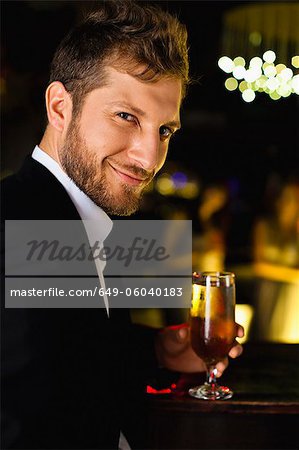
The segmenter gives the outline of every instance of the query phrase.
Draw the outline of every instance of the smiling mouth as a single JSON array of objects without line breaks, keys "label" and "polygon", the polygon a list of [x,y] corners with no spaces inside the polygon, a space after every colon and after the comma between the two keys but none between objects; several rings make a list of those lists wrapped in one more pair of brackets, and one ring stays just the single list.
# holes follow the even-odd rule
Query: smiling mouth
[{"label": "smiling mouth", "polygon": [[135,186],[139,186],[143,184],[146,184],[148,180],[148,178],[144,178],[136,177],[136,175],[127,173],[115,167],[109,163],[109,165],[113,170],[119,177],[119,178],[127,184],[129,184]]}]

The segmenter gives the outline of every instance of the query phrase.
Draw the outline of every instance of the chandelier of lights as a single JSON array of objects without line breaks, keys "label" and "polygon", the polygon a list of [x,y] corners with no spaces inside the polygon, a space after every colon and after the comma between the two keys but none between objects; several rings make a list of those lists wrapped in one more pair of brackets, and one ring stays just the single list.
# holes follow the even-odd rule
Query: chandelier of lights
[{"label": "chandelier of lights", "polygon": [[277,3],[263,3],[244,5],[226,13],[224,17],[224,26],[222,44],[222,55],[218,61],[218,66],[226,73],[231,75],[225,80],[225,88],[230,91],[239,89],[245,102],[252,102],[256,97],[256,93],[261,92],[269,95],[272,100],[277,100],[295,94],[299,95],[299,4],[289,2]]}]

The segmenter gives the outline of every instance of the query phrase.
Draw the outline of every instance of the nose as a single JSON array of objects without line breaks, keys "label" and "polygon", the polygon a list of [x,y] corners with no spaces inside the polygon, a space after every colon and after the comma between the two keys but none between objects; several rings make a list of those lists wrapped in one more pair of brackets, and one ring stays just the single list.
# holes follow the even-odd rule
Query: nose
[{"label": "nose", "polygon": [[160,134],[153,131],[141,133],[137,136],[131,141],[129,146],[128,155],[131,161],[139,167],[143,168],[144,170],[151,171],[155,170],[158,166],[160,162],[161,155],[160,146],[161,148]]}]

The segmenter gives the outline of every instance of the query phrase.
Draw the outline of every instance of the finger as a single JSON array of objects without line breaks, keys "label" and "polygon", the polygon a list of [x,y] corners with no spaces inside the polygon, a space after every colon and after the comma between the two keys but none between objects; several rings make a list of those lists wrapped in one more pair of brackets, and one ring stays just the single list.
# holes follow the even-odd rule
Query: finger
[{"label": "finger", "polygon": [[236,330],[237,337],[241,338],[244,337],[244,330],[243,326],[239,325],[241,324],[235,324],[237,325]]},{"label": "finger", "polygon": [[229,355],[231,358],[235,358],[241,355],[243,351],[243,349],[242,345],[241,345],[237,343],[236,342],[236,346],[235,344],[231,349],[229,353]]},{"label": "finger", "polygon": [[216,367],[217,371],[217,375],[216,373],[217,378],[222,376],[223,372],[224,372],[228,365],[228,358],[225,358],[225,359],[218,363],[217,363]]}]

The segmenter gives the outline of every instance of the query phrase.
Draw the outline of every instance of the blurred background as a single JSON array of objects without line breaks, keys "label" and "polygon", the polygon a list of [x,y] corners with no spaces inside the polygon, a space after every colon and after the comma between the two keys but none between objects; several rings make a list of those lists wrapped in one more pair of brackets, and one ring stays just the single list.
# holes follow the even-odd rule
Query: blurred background
[{"label": "blurred background", "polygon": [[[298,127],[299,29],[299,2],[177,1],[155,2],[174,13],[185,23],[189,31],[191,74],[196,81],[190,88],[182,109],[182,129],[172,141],[167,162],[145,195],[141,210],[135,218],[162,219],[191,219],[193,224],[193,271],[232,269],[237,276],[237,320],[247,328],[247,339],[283,342],[299,342],[299,135]],[[97,2],[83,1],[1,1],[1,49],[2,57],[0,82],[2,131],[2,152],[1,177],[5,177],[19,168],[25,156],[31,152],[42,136],[45,124],[44,91],[47,85],[50,61],[57,45],[68,29],[80,19],[84,13],[96,7]],[[135,321],[157,326],[182,322],[186,317],[186,311],[168,310],[136,311],[132,313]]]}]

